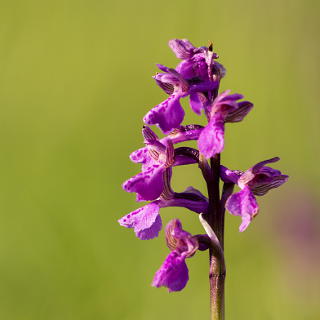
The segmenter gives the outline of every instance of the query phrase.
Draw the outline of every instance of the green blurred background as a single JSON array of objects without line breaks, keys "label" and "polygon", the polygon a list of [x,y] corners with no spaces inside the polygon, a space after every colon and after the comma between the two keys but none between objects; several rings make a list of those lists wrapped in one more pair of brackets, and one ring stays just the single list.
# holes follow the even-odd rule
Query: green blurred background
[{"label": "green blurred background", "polygon": [[[282,159],[275,167],[290,175],[289,183],[260,199],[261,212],[245,233],[238,233],[239,219],[228,214],[226,224],[226,253],[228,272],[226,288],[226,319],[319,319],[320,220],[319,215],[319,84],[320,72],[319,16],[320,2],[315,0],[173,1],[47,0],[0,0],[0,6],[0,256],[0,320],[139,319],[208,319],[208,253],[199,253],[188,261],[190,280],[184,291],[170,294],[164,289],[154,289],[150,285],[153,275],[168,253],[163,236],[151,241],[138,241],[132,231],[119,226],[116,219],[138,207],[133,196],[122,191],[121,183],[140,169],[128,160],[129,153],[142,145],[141,130],[143,114],[166,97],[150,78],[156,71],[156,62],[175,67],[177,60],[167,46],[168,39],[187,38],[199,47],[212,40],[228,73],[221,88],[241,93],[256,105],[243,123],[228,125],[223,163],[235,169],[244,169],[261,160],[279,155]],[[204,191],[198,168],[175,168],[173,185],[179,191],[192,184]],[[178,216],[187,230],[198,233],[202,232],[196,216],[184,210],[170,208],[162,210],[164,223]],[[189,112],[185,123],[202,121]]]}]

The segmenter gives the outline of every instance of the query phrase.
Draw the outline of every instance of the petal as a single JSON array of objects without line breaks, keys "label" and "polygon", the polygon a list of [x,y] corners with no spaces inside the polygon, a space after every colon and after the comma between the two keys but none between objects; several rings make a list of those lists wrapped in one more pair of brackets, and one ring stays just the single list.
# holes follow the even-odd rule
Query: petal
[{"label": "petal", "polygon": [[169,254],[160,268],[156,273],[154,277],[152,285],[155,287],[163,287],[161,286],[167,287],[169,292],[177,291],[181,291],[186,285],[188,281],[189,277],[188,273],[188,269],[185,262],[185,257],[181,256],[175,250]]},{"label": "petal", "polygon": [[176,71],[185,79],[188,80],[196,78],[199,80],[203,81],[207,81],[209,79],[208,74],[208,66],[205,57],[205,53],[201,51],[205,51],[201,49],[200,48],[200,52],[194,55],[190,59],[184,60],[176,67]]},{"label": "petal", "polygon": [[194,69],[194,63],[191,58],[186,60],[184,60],[178,64],[176,68],[177,72],[179,72],[183,78],[189,80],[197,77],[197,75]]},{"label": "petal", "polygon": [[264,166],[269,163],[273,163],[278,161],[281,159],[278,157],[273,157],[275,158],[268,159],[260,162],[253,166],[252,169],[251,169],[253,173],[258,173],[260,169]]},{"label": "petal", "polygon": [[[247,185],[252,189],[252,190],[258,186],[268,184],[273,181],[271,180],[276,177],[281,175],[280,171],[269,167],[265,167],[265,164],[275,162],[279,160],[279,159],[280,158],[277,157],[270,159],[260,162],[254,166],[243,173],[239,179],[238,182],[239,187],[242,188]],[[288,176],[283,176],[286,177]]]},{"label": "petal", "polygon": [[238,181],[238,185],[242,188],[247,185],[255,195],[261,196],[267,193],[271,189],[276,188],[280,186],[288,180],[288,176],[281,173],[281,171],[266,166],[264,164],[276,162],[280,158],[276,157],[260,162],[242,174]]},{"label": "petal", "polygon": [[168,247],[173,251],[179,252],[180,254],[184,254],[185,257],[189,257],[193,255],[198,248],[198,243],[196,239],[188,232],[182,229],[182,225],[179,219],[172,219],[167,225],[165,231],[166,235],[166,239]]},{"label": "petal", "polygon": [[226,74],[226,70],[223,65],[219,63],[216,61],[215,60],[212,68],[213,70],[213,74],[218,74],[219,79],[223,78]]},{"label": "petal", "polygon": [[216,97],[211,107],[211,113],[217,113],[221,114],[224,118],[226,122],[236,122],[241,121],[244,117],[251,109],[253,105],[249,102],[242,102],[238,103],[237,100],[244,98],[241,94],[230,94],[230,90],[227,90],[222,93]]},{"label": "petal", "polygon": [[153,202],[132,212],[118,220],[120,225],[129,228],[133,228],[138,238],[142,240],[148,240],[157,237],[160,230],[162,226],[161,218],[159,214],[159,208],[158,202]]},{"label": "petal", "polygon": [[190,105],[192,109],[196,114],[201,115],[201,112],[203,108],[203,100],[205,99],[201,99],[201,96],[199,96],[203,94],[199,93],[193,93],[191,94],[190,95]]},{"label": "petal", "polygon": [[248,227],[251,222],[252,219],[250,215],[249,214],[247,215],[243,215],[242,218],[242,222],[239,227],[239,231],[241,232],[245,231],[247,227]]},{"label": "petal", "polygon": [[159,140],[158,136],[155,133],[152,129],[146,126],[143,126],[142,133],[143,136],[145,141],[143,142],[151,144]]},{"label": "petal", "polygon": [[150,156],[148,154],[148,149],[145,147],[132,152],[129,157],[130,157],[131,161],[137,163],[145,163],[149,160]]},{"label": "petal", "polygon": [[160,215],[157,215],[157,216],[153,224],[148,228],[144,228],[138,231],[135,230],[137,237],[141,239],[142,240],[149,240],[154,238],[157,237],[162,227],[162,221]]},{"label": "petal", "polygon": [[186,39],[174,39],[169,41],[169,46],[175,54],[178,59],[186,59],[192,57],[195,47]]},{"label": "petal", "polygon": [[191,93],[200,92],[204,92],[211,91],[219,87],[219,82],[217,81],[201,81],[200,83],[191,85],[189,91]]},{"label": "petal", "polygon": [[180,193],[175,193],[174,197],[172,199],[166,200],[162,200],[161,207],[183,207],[197,213],[205,213],[207,212],[209,203],[207,198],[198,190],[193,188],[194,187],[188,187],[184,192]]},{"label": "petal", "polygon": [[227,90],[223,93],[225,94],[221,97],[219,102],[222,103],[222,102],[226,103],[230,103],[230,104],[235,101],[238,100],[242,99],[243,97],[243,95],[237,93],[225,95],[226,92],[230,92],[230,90]]},{"label": "petal", "polygon": [[[251,182],[250,180],[249,186],[254,194],[258,196],[262,196],[266,194],[269,190],[276,188],[277,188],[283,184],[288,180],[288,176],[286,175],[282,175],[280,172],[280,174],[270,177],[265,176],[267,175],[257,174],[255,177]],[[280,171],[276,170],[274,170],[278,172]],[[268,168],[271,169],[273,168]]]},{"label": "petal", "polygon": [[143,201],[154,200],[160,196],[163,190],[164,185],[163,178],[163,173],[165,168],[157,164],[153,164],[153,165],[149,167],[144,171],[134,176],[126,181],[123,185],[123,189],[128,192],[133,192],[137,193],[137,201]]},{"label": "petal", "polygon": [[145,123],[151,125],[157,124],[161,129],[164,133],[168,133],[173,129],[179,127],[184,118],[184,111],[180,103],[180,95],[171,95],[163,102],[152,109],[145,115],[144,120]]},{"label": "petal", "polygon": [[172,165],[177,166],[193,164],[197,163],[198,161],[193,158],[183,155],[177,155],[175,158],[174,164]]},{"label": "petal", "polygon": [[207,126],[203,129],[199,137],[198,142],[199,151],[207,158],[210,158],[219,153],[223,150],[224,146],[224,123],[221,119],[214,116],[209,122]]},{"label": "petal", "polygon": [[179,147],[174,150],[175,156],[173,165],[176,166],[191,164],[200,162],[199,161],[199,151],[196,149],[188,147]]},{"label": "petal", "polygon": [[203,126],[199,125],[195,125],[191,125],[181,126],[170,133],[168,136],[170,139],[174,144],[190,140],[197,140],[200,134],[203,129]]},{"label": "petal", "polygon": [[155,80],[158,86],[166,93],[170,95],[173,94],[174,90],[174,86],[170,83],[168,82],[164,82],[160,80],[155,77],[153,77]]},{"label": "petal", "polygon": [[248,187],[246,187],[239,192],[235,193],[229,197],[226,203],[226,207],[229,212],[234,215],[242,217],[243,222],[239,230],[244,231],[251,221],[254,216],[258,213],[259,208],[254,195]]},{"label": "petal", "polygon": [[252,103],[247,101],[243,101],[243,102],[238,103],[238,108],[228,113],[228,114],[226,117],[225,122],[238,122],[242,121],[244,117],[248,114],[253,107],[253,105]]},{"label": "petal", "polygon": [[164,66],[160,65],[157,66],[163,71],[165,71],[165,73],[159,73],[157,74],[153,77],[158,85],[168,94],[172,94],[175,92],[187,92],[189,88],[189,86],[186,80],[174,69],[168,68]]},{"label": "petal", "polygon": [[242,172],[237,170],[231,170],[221,165],[220,168],[220,178],[221,178],[223,182],[228,183],[232,183],[237,184],[238,181],[240,176],[241,176]]}]

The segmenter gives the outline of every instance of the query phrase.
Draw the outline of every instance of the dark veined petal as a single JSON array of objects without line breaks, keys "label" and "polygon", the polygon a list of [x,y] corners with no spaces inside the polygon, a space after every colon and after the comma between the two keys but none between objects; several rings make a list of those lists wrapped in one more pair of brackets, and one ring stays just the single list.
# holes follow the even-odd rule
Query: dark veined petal
[{"label": "dark veined petal", "polygon": [[282,175],[280,171],[271,168],[265,167],[263,168],[266,169],[271,169],[275,171],[271,173],[275,175],[272,176],[268,176],[263,173],[264,174],[256,174],[254,179],[248,184],[254,194],[258,196],[262,196],[264,195],[270,190],[274,188],[277,188],[283,184],[288,180],[288,176],[286,175]]},{"label": "dark veined petal", "polygon": [[281,159],[278,157],[273,157],[275,158],[268,159],[260,162],[253,166],[251,170],[254,173],[258,173],[261,168],[265,166],[265,165],[269,163],[273,163],[278,161]]},{"label": "dark veined petal", "polygon": [[159,140],[158,136],[155,133],[155,132],[148,127],[147,126],[143,126],[142,130],[142,134],[144,138],[146,144],[151,144]]},{"label": "dark veined petal", "polygon": [[248,114],[253,107],[253,105],[251,102],[247,101],[243,101],[239,103],[238,102],[238,107],[234,110],[228,113],[228,114],[225,119],[225,122],[238,122],[242,121],[244,117]]},{"label": "dark veined petal", "polygon": [[207,158],[210,158],[219,153],[223,150],[224,146],[224,121],[218,116],[213,117],[209,122],[207,126],[203,129],[199,137],[198,142],[199,151]]},{"label": "dark veined petal", "polygon": [[219,79],[223,78],[226,74],[226,70],[223,65],[219,63],[216,61],[214,61],[214,63],[212,67],[213,70],[212,73],[217,75],[218,79]]},{"label": "dark veined petal", "polygon": [[126,181],[123,185],[123,189],[128,192],[133,192],[137,193],[137,201],[145,201],[154,200],[158,198],[162,192],[164,187],[163,177],[163,173],[165,168],[157,164],[153,164],[153,165],[149,167],[144,171],[134,176]]},{"label": "dark veined petal", "polygon": [[161,70],[165,72],[166,73],[158,73],[153,77],[158,85],[168,94],[173,94],[174,92],[179,93],[187,93],[189,86],[187,81],[174,69],[166,67],[162,65],[158,65],[158,66]]},{"label": "dark veined petal", "polygon": [[179,127],[182,122],[184,118],[184,111],[180,103],[180,95],[172,95],[163,102],[152,109],[145,115],[144,120],[145,123],[151,125],[157,124],[164,133],[168,133],[172,130]]},{"label": "dark veined petal", "polygon": [[240,226],[239,231],[244,231],[248,226],[251,221],[255,215],[257,215],[259,207],[256,200],[254,195],[248,186],[244,188],[244,189],[234,194],[229,197],[226,203],[226,207],[229,212],[234,215],[242,217],[242,223]]},{"label": "dark veined petal", "polygon": [[169,41],[169,46],[175,54],[178,59],[187,59],[193,56],[193,52],[195,48],[187,39],[173,39]]},{"label": "dark veined petal", "polygon": [[175,251],[172,251],[167,257],[164,262],[156,273],[154,277],[152,285],[155,287],[163,287],[161,286],[167,287],[169,292],[180,291],[185,287],[189,279],[188,270],[187,266],[185,262],[185,257],[181,255]]},{"label": "dark veined petal", "polygon": [[197,140],[200,134],[203,129],[203,126],[197,125],[192,124],[192,125],[181,126],[178,128],[172,131],[168,136],[168,137],[174,144],[190,140]]},{"label": "dark veined petal", "polygon": [[[276,157],[275,158],[269,159],[258,163],[251,168],[245,171],[241,176],[238,181],[238,184],[241,189],[245,186],[250,184],[250,188],[251,187],[253,186],[252,182],[254,178],[255,180],[256,175],[263,171],[264,169],[265,164],[275,162],[280,160],[280,158]],[[265,180],[262,182],[266,182],[269,181],[270,174],[266,170],[264,175],[260,175],[259,180]],[[271,170],[275,170],[275,169],[270,168]],[[276,171],[280,174],[280,172],[276,170]]]},{"label": "dark veined petal", "polygon": [[179,219],[172,219],[167,225],[165,231],[167,244],[171,251],[176,251],[180,253],[185,255],[186,257],[190,257],[194,255],[194,254],[198,248],[198,243],[196,239],[188,232],[182,229],[182,225]]},{"label": "dark veined petal", "polygon": [[136,234],[136,236],[142,240],[148,240],[157,237],[160,230],[161,230],[162,226],[161,218],[159,214],[159,206],[157,201],[146,205],[130,213],[118,220],[119,224],[127,228],[133,228]]}]

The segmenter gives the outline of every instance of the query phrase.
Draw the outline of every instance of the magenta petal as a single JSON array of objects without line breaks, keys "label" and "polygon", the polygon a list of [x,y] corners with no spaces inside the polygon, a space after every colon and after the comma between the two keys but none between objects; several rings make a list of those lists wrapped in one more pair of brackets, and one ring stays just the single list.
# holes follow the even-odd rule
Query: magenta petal
[{"label": "magenta petal", "polygon": [[266,160],[260,162],[255,165],[251,168],[251,171],[254,173],[258,173],[262,167],[263,168],[266,164],[271,163],[273,163],[279,161],[280,159],[279,157],[276,157]]},{"label": "magenta petal", "polygon": [[209,203],[207,198],[198,190],[193,188],[194,187],[188,187],[184,192],[180,193],[176,193],[174,197],[172,199],[164,201],[162,204],[163,207],[184,207],[194,212],[199,213],[205,213],[207,212]]},{"label": "magenta petal", "polygon": [[175,155],[175,158],[173,166],[178,166],[192,164],[199,162],[193,158],[189,157],[185,155]]},{"label": "magenta petal", "polygon": [[149,159],[148,150],[146,147],[142,147],[144,148],[141,148],[132,152],[129,157],[132,162],[139,163],[146,163],[148,160]]},{"label": "magenta petal", "polygon": [[[203,82],[191,85],[189,91],[191,93],[200,92],[204,92],[211,91],[218,88],[219,82],[215,81],[203,81]],[[203,98],[205,102],[208,99],[204,97]]]},{"label": "magenta petal", "polygon": [[226,207],[228,211],[232,214],[237,216],[241,216],[243,221],[242,225],[240,227],[240,231],[244,231],[249,224],[252,219],[258,212],[259,207],[256,200],[254,195],[248,187],[246,187],[239,192],[235,193],[229,197],[226,203]]},{"label": "magenta petal", "polygon": [[165,73],[159,73],[157,74],[153,77],[158,85],[168,94],[170,95],[177,91],[181,90],[183,92],[187,91],[189,86],[188,85],[188,84],[175,69],[168,68],[164,66],[160,65],[157,66]]},{"label": "magenta petal", "polygon": [[157,237],[159,232],[162,227],[162,223],[161,218],[159,214],[159,206],[157,202],[153,202],[155,203],[151,203],[132,212],[118,220],[120,225],[129,228],[133,228],[138,238],[142,240],[148,240]]},{"label": "magenta petal", "polygon": [[220,178],[221,178],[223,182],[228,183],[232,183],[237,184],[238,181],[240,176],[241,176],[242,172],[240,171],[235,170],[231,170],[221,165],[220,168]]},{"label": "magenta petal", "polygon": [[123,185],[123,189],[128,192],[133,192],[137,193],[137,200],[142,201],[154,200],[159,197],[163,190],[164,185],[163,178],[163,174],[164,168],[159,165],[153,165],[149,167],[144,171],[134,176],[126,181]]},{"label": "magenta petal", "polygon": [[181,61],[176,68],[177,72],[179,72],[183,78],[188,80],[193,78],[197,77],[196,71],[194,69],[194,63],[191,58],[186,60]]},{"label": "magenta petal", "polygon": [[176,251],[172,251],[167,257],[164,262],[160,268],[156,273],[154,277],[152,285],[156,287],[161,287],[163,286],[168,288],[169,292],[177,291],[181,291],[185,287],[187,283],[189,278],[188,273],[188,269],[185,262],[185,257],[179,255]]},{"label": "magenta petal", "polygon": [[243,215],[242,217],[242,221],[239,227],[239,231],[241,232],[245,231],[247,227],[248,227],[251,222],[252,219],[250,215]]},{"label": "magenta petal", "polygon": [[248,185],[251,189],[254,194],[259,196],[263,196],[264,195],[270,190],[274,188],[277,188],[283,184],[288,180],[288,176],[286,175],[282,175],[280,171],[268,167],[264,167],[261,173],[256,174],[255,178],[251,181],[250,181]]},{"label": "magenta petal", "polygon": [[178,59],[186,59],[192,57],[195,47],[186,39],[174,39],[169,41],[169,46],[175,54]]},{"label": "magenta petal", "polygon": [[146,228],[136,232],[137,237],[141,239],[142,240],[147,240],[152,239],[158,236],[160,229],[161,231],[162,225],[162,221],[160,216],[159,214],[156,218],[156,219],[152,225],[148,228]]},{"label": "magenta petal", "polygon": [[185,257],[189,257],[193,256],[198,248],[198,243],[197,239],[192,236],[189,232],[183,230],[182,225],[179,219],[172,219],[167,225],[165,231],[166,235],[166,239],[168,247],[173,251],[175,251],[181,255]]},{"label": "magenta petal", "polygon": [[157,124],[161,129],[164,133],[168,133],[173,129],[179,127],[182,122],[184,118],[184,111],[180,103],[180,95],[171,95],[163,102],[152,109],[145,115],[144,120],[145,123],[151,125]]},{"label": "magenta petal", "polygon": [[208,79],[208,65],[207,65],[204,52],[201,52],[194,55],[190,59],[184,60],[176,67],[176,70],[184,79],[189,80],[195,78],[199,78],[203,81],[207,81]]},{"label": "magenta petal", "polygon": [[200,134],[203,129],[203,127],[199,125],[188,125],[184,126],[180,126],[180,128],[175,130],[169,134],[168,138],[169,137],[173,144],[179,143],[190,140],[196,140],[198,139]]},{"label": "magenta petal", "polygon": [[203,108],[203,99],[201,99],[200,94],[202,93],[191,93],[190,96],[190,104],[192,109],[196,114],[201,115],[201,111]]},{"label": "magenta petal", "polygon": [[210,158],[219,153],[223,150],[224,146],[224,122],[213,117],[208,124],[202,131],[199,137],[198,142],[198,146],[200,151],[206,158]]}]

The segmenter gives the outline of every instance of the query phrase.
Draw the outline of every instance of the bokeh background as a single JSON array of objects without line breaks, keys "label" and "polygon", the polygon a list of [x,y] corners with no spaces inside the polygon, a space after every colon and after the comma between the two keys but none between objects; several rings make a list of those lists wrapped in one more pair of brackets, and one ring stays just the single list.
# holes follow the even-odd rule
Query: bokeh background
[{"label": "bokeh background", "polygon": [[[143,115],[152,107],[164,99],[164,95],[150,77],[157,71],[156,62],[175,67],[177,60],[167,46],[168,39],[188,37],[196,46],[207,45],[211,39],[228,73],[221,87],[241,93],[255,104],[255,108],[242,123],[228,125],[223,163],[235,169],[246,169],[256,162],[278,155],[282,160],[274,166],[290,175],[289,183],[260,199],[261,212],[245,233],[238,233],[239,219],[228,214],[226,218],[226,254],[228,273],[226,288],[226,319],[302,319],[319,320],[320,283],[319,276],[320,263],[319,162],[319,89],[320,71],[319,16],[320,2],[315,0],[174,1],[48,0],[0,0],[0,320],[87,320],[208,319],[208,253],[199,253],[188,261],[191,279],[183,292],[170,294],[164,289],[154,289],[150,285],[153,275],[168,253],[163,236],[151,241],[138,241],[132,231],[118,226],[117,219],[138,207],[133,196],[122,191],[120,183],[139,171],[139,167],[128,160],[129,153],[142,145],[141,128]],[[198,168],[175,168],[173,184],[177,192],[192,184],[204,191]],[[167,208],[162,211],[164,223],[179,216],[187,230],[198,233],[202,232],[196,216],[184,210]],[[185,123],[203,122],[189,112]]]}]

